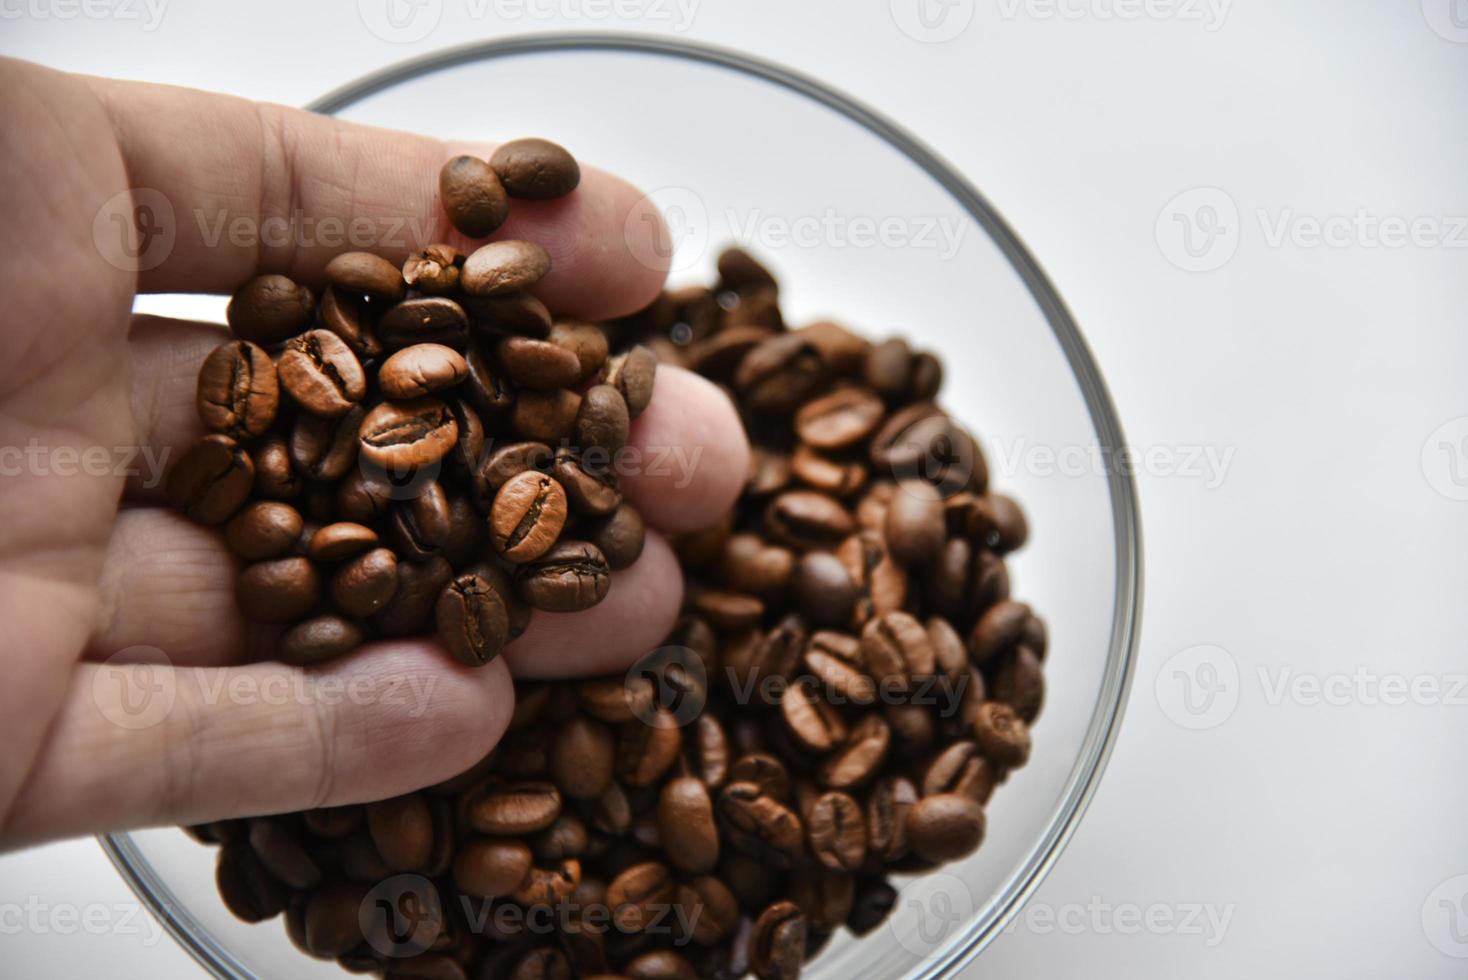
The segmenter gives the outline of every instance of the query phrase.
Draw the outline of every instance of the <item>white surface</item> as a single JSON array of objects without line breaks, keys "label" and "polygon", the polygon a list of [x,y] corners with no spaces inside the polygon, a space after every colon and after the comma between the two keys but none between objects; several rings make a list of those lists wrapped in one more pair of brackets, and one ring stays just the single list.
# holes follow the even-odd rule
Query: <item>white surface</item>
[{"label": "white surface", "polygon": [[[1449,977],[1465,973],[1468,938],[1468,861],[1464,665],[1467,497],[1468,423],[1435,431],[1468,413],[1468,227],[1468,114],[1468,10],[1462,0],[1298,0],[1294,3],[1100,0],[953,0],[941,43],[919,42],[907,0],[805,3],[776,0],[683,0],[693,19],[682,35],[751,51],[819,76],[897,118],[958,165],[1017,227],[1070,304],[1104,370],[1132,445],[1155,453],[1139,477],[1147,542],[1147,604],[1140,660],[1123,734],[1094,805],[1058,866],[1012,930],[982,958],[974,975],[1068,977]],[[68,69],[191,84],[296,104],[401,56],[475,38],[544,28],[672,30],[672,2],[425,0],[439,19],[421,40],[391,44],[366,31],[355,3],[166,3],[153,30],[141,0],[68,6],[67,0],[0,0],[0,51]],[[196,977],[200,971],[140,916],[123,921],[130,896],[92,843],[80,841],[0,858],[0,976]],[[1213,205],[1225,231],[1195,258],[1181,251],[1174,196],[1203,186],[1179,206]],[[1211,702],[1184,702],[1183,681],[1234,676],[1238,679]],[[1417,242],[1393,246],[1371,225],[1416,222]],[[1220,479],[1190,462],[1194,446],[1227,461]],[[1324,221],[1343,245],[1312,240],[1310,221]],[[608,9],[643,10],[640,19],[593,15]]]}]

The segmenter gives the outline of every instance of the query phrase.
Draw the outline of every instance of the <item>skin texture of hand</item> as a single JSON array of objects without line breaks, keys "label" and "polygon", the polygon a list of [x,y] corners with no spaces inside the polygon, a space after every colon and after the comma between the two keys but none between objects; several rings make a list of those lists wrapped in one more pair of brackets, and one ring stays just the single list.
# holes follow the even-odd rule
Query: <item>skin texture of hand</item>
[{"label": "skin texture of hand", "polygon": [[[209,236],[221,217],[259,229],[267,219],[370,219],[386,236],[394,227],[407,240],[375,249],[395,261],[433,240],[474,248],[448,226],[437,200],[437,169],[453,154],[487,149],[341,123],[297,111],[187,90],[68,75],[0,59],[0,237],[5,350],[0,371],[0,636],[6,667],[0,698],[0,849],[83,833],[303,809],[383,798],[446,779],[479,761],[500,738],[514,705],[511,677],[591,675],[619,671],[659,644],[677,615],[683,589],[677,563],[662,534],[706,526],[731,506],[747,469],[748,450],[734,410],[714,386],[687,372],[662,368],[652,403],[632,429],[632,445],[651,451],[677,448],[697,465],[628,477],[623,488],[651,525],[643,558],[615,577],[607,601],[581,614],[537,614],[531,628],[496,661],[476,671],[458,666],[430,639],[378,642],[320,668],[300,669],[271,662],[268,637],[242,622],[233,598],[234,563],[216,531],[195,526],[165,505],[159,487],[75,459],[138,449],[173,460],[202,432],[194,411],[195,375],[206,353],[229,337],[220,326],[132,315],[136,292],[229,292],[256,273],[280,272],[315,288],[331,255],[357,247]],[[515,201],[511,220],[492,237],[534,239],[552,253],[554,268],[535,291],[554,311],[593,320],[632,312],[654,298],[664,274],[632,258],[655,250],[627,240],[627,227],[658,235],[657,223],[626,218],[645,203],[630,185],[585,165],[580,188],[558,202]],[[161,265],[130,272],[98,246],[109,208],[130,215],[146,189],[171,204],[176,238]]]}]

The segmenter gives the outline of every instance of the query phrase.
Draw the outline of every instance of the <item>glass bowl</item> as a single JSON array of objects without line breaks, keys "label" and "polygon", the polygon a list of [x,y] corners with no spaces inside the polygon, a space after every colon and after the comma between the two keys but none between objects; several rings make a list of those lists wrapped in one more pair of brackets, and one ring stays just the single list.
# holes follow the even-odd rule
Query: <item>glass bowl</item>
[{"label": "glass bowl", "polygon": [[[814,80],[744,55],[690,43],[625,35],[540,35],[463,46],[396,65],[327,95],[309,108],[354,120],[450,137],[505,138],[534,133],[563,143],[580,157],[636,181],[664,211],[673,232],[673,280],[710,281],[718,249],[732,240],[747,247],[780,276],[782,308],[792,324],[828,316],[875,337],[899,333],[945,358],[944,403],[980,438],[996,488],[1017,498],[1029,514],[1031,541],[1010,559],[1015,595],[1033,604],[1050,624],[1046,706],[1034,729],[1032,760],[997,791],[988,808],[988,837],[975,855],[934,875],[897,880],[901,892],[890,922],[860,941],[840,932],[807,969],[812,977],[952,976],[996,937],[1055,861],[1093,794],[1118,728],[1128,687],[1140,612],[1141,552],[1135,489],[1126,468],[1110,465],[1126,443],[1097,366],[1062,301],[1014,232],[970,183],[894,123]],[[176,829],[113,835],[102,842],[123,875],[180,942],[214,975],[227,978],[342,977],[336,965],[309,960],[290,944],[279,921],[251,927],[232,918],[215,892],[212,853]]]}]

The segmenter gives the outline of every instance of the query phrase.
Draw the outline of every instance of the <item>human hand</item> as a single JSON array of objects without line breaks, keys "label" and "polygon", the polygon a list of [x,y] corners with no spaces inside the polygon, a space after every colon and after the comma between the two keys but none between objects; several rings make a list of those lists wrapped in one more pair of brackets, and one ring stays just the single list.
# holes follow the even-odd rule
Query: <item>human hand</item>
[{"label": "human hand", "polygon": [[[749,452],[732,406],[712,384],[679,369],[660,369],[652,403],[632,427],[632,444],[645,452],[680,447],[689,466],[627,476],[622,489],[651,525],[643,557],[615,577],[606,602],[579,614],[537,613],[529,630],[483,669],[460,667],[431,639],[380,641],[316,669],[271,662],[271,635],[242,621],[234,600],[236,565],[216,531],[196,526],[164,504],[155,464],[127,476],[122,464],[170,462],[203,433],[193,408],[198,367],[227,334],[217,325],[132,315],[135,293],[228,292],[258,272],[279,272],[318,288],[326,261],[363,243],[327,240],[328,222],[368,221],[379,239],[372,249],[395,261],[432,241],[474,247],[449,227],[436,198],[438,167],[456,153],[488,150],[337,122],[299,111],[187,90],[68,75],[16,61],[0,61],[0,208],[6,216],[0,290],[6,301],[6,354],[0,370],[0,628],[8,669],[0,691],[0,849],[81,833],[297,810],[384,798],[451,777],[481,759],[502,735],[514,705],[511,676],[593,675],[619,671],[662,640],[678,613],[683,588],[678,565],[661,534],[705,526],[729,509],[744,479]],[[664,274],[633,257],[652,254],[657,222],[626,219],[648,203],[629,184],[586,166],[579,189],[556,202],[520,201],[495,238],[529,238],[547,247],[555,265],[534,292],[554,311],[590,320],[636,311],[655,296]],[[155,263],[151,237],[135,264],[106,241],[129,230],[115,222],[163,221],[165,252]],[[297,232],[307,218],[320,240],[262,234],[272,226]]]}]

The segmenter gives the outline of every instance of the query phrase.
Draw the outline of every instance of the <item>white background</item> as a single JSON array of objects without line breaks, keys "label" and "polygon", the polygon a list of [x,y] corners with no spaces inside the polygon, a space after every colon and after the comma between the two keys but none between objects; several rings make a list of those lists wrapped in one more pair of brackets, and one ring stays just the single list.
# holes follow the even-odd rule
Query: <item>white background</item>
[{"label": "white background", "polygon": [[[1229,461],[1220,481],[1161,469],[1140,474],[1148,589],[1140,658],[1123,733],[1096,800],[1071,845],[1014,928],[982,957],[974,975],[1065,977],[1451,977],[1467,971],[1468,875],[1468,691],[1463,691],[1468,548],[1468,420],[1468,388],[1468,4],[1460,0],[1149,0],[927,0],[947,41],[911,37],[916,0],[683,0],[692,23],[680,23],[672,5],[629,0],[630,19],[585,0],[493,4],[426,0],[441,16],[422,40],[391,44],[368,31],[354,1],[215,3],[166,0],[155,25],[140,0],[0,0],[0,52],[74,70],[186,84],[297,104],[403,56],[475,38],[546,29],[666,31],[746,50],[812,73],[899,119],[978,184],[1025,239],[1072,308],[1105,373],[1132,445],[1178,455],[1200,446]],[[201,970],[128,906],[131,896],[89,840],[0,857],[0,976],[194,977]],[[95,907],[99,926],[90,931],[65,916]],[[1215,678],[1222,686],[1205,712],[1198,693]],[[1416,224],[1416,241],[1398,242],[1392,228]],[[1336,244],[1312,238],[1312,221],[1326,224]],[[16,916],[45,909],[39,930]]]}]

